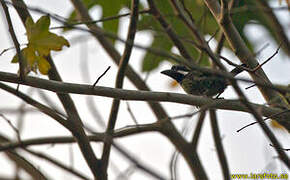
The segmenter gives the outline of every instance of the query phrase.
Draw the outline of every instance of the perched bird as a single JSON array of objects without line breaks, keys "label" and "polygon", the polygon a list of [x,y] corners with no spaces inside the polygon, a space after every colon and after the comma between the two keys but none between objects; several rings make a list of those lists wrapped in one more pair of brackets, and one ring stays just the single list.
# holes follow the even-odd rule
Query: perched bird
[{"label": "perched bird", "polygon": [[[218,94],[220,95],[226,88],[229,84],[228,80],[221,76],[195,70],[189,70],[187,67],[178,65],[174,65],[170,70],[165,70],[161,72],[161,73],[166,75],[176,80],[182,87],[186,93],[194,95],[202,96],[206,96],[210,97]],[[235,76],[243,71],[243,68],[239,67],[234,68],[230,73],[234,76]],[[240,66],[247,67],[244,63]]]}]

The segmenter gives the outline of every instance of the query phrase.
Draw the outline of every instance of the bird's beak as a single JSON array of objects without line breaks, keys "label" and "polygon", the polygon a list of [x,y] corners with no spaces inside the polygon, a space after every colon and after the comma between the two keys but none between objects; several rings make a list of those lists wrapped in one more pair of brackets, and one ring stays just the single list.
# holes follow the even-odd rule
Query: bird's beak
[{"label": "bird's beak", "polygon": [[184,77],[184,75],[174,70],[170,70],[172,69],[168,70],[165,70],[160,73],[168,76],[174,79],[178,82],[181,82]]},{"label": "bird's beak", "polygon": [[173,75],[173,70],[165,70],[160,73],[171,77],[172,73]]}]

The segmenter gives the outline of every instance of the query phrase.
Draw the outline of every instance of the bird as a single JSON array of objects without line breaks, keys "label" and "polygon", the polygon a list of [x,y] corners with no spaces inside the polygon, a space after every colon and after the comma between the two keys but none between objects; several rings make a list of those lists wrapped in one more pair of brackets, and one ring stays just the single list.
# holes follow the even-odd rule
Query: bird
[{"label": "bird", "polygon": [[[170,69],[162,71],[161,73],[172,78],[178,82],[186,93],[188,94],[200,96],[204,96],[211,97],[217,94],[217,98],[220,94],[222,94],[229,84],[229,82],[225,77],[207,72],[203,72],[196,70],[189,70],[186,66],[178,65],[173,65]],[[242,65],[235,67],[230,73],[234,76],[235,76],[240,73],[245,69],[241,67],[247,67],[247,65],[243,64]]]}]

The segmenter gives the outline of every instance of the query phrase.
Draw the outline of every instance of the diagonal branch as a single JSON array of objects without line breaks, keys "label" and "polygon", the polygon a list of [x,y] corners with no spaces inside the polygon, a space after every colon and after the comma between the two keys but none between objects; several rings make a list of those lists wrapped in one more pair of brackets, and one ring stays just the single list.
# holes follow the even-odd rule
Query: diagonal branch
[{"label": "diagonal branch", "polygon": [[[259,64],[248,48],[238,32],[236,28],[232,22],[227,12],[228,11],[221,7],[217,0],[204,0],[204,1],[216,19],[223,31],[226,38],[230,45],[232,49],[236,54],[240,60],[242,62],[250,66],[250,68],[255,68]],[[287,107],[287,106],[284,101],[277,92],[276,92],[271,89],[264,87],[259,87],[260,90],[267,102],[276,102],[276,104]],[[266,84],[271,84],[270,80],[268,78],[262,68],[258,69],[254,75],[254,73],[250,73],[250,74],[254,81],[263,81],[265,85]],[[223,3],[224,6],[227,3]]]},{"label": "diagonal branch", "polygon": [[272,8],[270,8],[267,1],[263,0],[257,0],[253,2],[255,2],[259,8],[260,9],[262,9],[261,13],[262,12],[266,19],[266,20],[273,29],[276,37],[277,37],[278,41],[280,41],[283,49],[289,57],[290,55],[290,43],[286,33],[284,29],[277,18],[275,14],[273,13]]},{"label": "diagonal branch", "polygon": [[[94,24],[87,25],[91,34],[98,40],[108,54],[116,64],[119,64],[121,57],[119,53],[114,47],[110,41],[104,36],[109,34],[105,32],[101,29],[101,28]],[[128,78],[138,89],[150,91],[149,87],[146,84],[141,78],[133,69],[129,64],[125,73]],[[71,1],[80,17],[81,17],[82,21],[92,21],[92,19],[89,14],[82,1],[78,0],[71,0]],[[157,119],[161,119],[167,117],[167,114],[163,108],[159,103],[155,102],[148,102],[151,109],[154,113],[157,118]]]},{"label": "diagonal branch", "polygon": [[[130,24],[128,30],[127,38],[127,42],[131,42],[125,45],[125,48],[122,56],[120,62],[116,80],[115,85],[116,88],[122,88],[125,75],[125,73],[132,51],[133,46],[132,45],[134,41],[137,27],[138,17],[138,12],[139,0],[133,0],[131,6],[131,13]],[[102,159],[103,170],[107,172],[109,158],[111,149],[111,135],[116,123],[117,118],[119,109],[120,101],[119,99],[114,99],[112,105],[110,114],[107,128],[106,132],[108,135],[108,141],[105,141],[103,150]]]},{"label": "diagonal branch", "polygon": [[[188,148],[189,144],[185,140],[179,133],[172,123],[168,122],[166,127],[168,130],[163,133],[175,146],[183,155],[186,160],[191,168],[191,170],[196,169],[198,172],[200,168],[198,163],[199,159],[194,155],[192,155],[192,151]],[[118,63],[120,59],[120,55],[104,35],[110,35],[102,31],[98,26],[94,25],[88,25],[88,27],[94,36],[97,38],[104,48],[114,61],[116,63]],[[127,77],[132,81],[137,88],[143,90],[150,91],[150,90],[143,80],[138,76],[136,72],[132,71],[134,70],[128,66],[126,73]],[[79,14],[83,21],[90,21],[92,20],[88,13],[88,12],[83,3],[79,0],[71,0],[76,10]],[[167,113],[165,111],[161,105],[157,102],[148,101],[149,104],[152,110],[159,121],[168,117]],[[169,132],[176,136],[170,136],[165,132]],[[117,37],[111,35],[107,37]]]},{"label": "diagonal branch", "polygon": [[[12,149],[11,149],[6,152],[7,156],[13,161],[20,167],[28,173],[33,179],[46,180],[48,179],[37,167],[22,156],[16,152]],[[0,143],[7,142],[8,140],[7,138],[1,135],[0,136]]]},{"label": "diagonal branch", "polygon": [[[61,168],[69,172],[82,179],[86,180],[90,179],[81,173],[77,171],[72,169],[69,167],[65,165],[61,162],[46,155],[41,153],[26,149],[27,148],[23,147],[24,151],[25,151],[37,157],[44,159]],[[0,134],[0,140],[1,144],[3,143],[3,141],[7,144],[13,144],[13,142],[7,138]],[[13,148],[10,148],[8,149],[5,150],[10,152],[15,149]],[[18,145],[22,144],[22,141],[18,142],[17,141]],[[37,178],[35,177],[37,179],[41,178],[40,177],[39,175]],[[17,154],[15,153],[14,155],[16,156]],[[1,145],[1,147],[4,146],[2,145]]]},{"label": "diagonal branch", "polygon": [[199,115],[196,127],[195,128],[194,133],[192,138],[191,143],[195,150],[196,148],[197,150],[198,143],[200,136],[203,124],[204,124],[205,114],[206,116],[206,110],[202,110]]},{"label": "diagonal branch", "polygon": [[[222,0],[221,7],[218,2],[219,1],[204,0],[207,5],[223,30],[226,37],[232,48],[236,53],[239,58],[243,63],[247,64],[251,67],[255,67],[259,64],[246,46],[240,35],[232,22],[230,17],[226,0]],[[247,98],[238,86],[235,80],[230,81],[239,97],[241,102],[247,107],[255,118],[259,123],[264,132],[268,137],[273,144],[280,158],[285,164],[290,169],[290,161],[288,157],[282,149],[280,144],[276,137],[263,120],[259,113],[257,111],[249,102]],[[287,108],[288,105],[286,104],[276,91],[268,88],[259,87],[263,95],[268,102],[273,102],[274,98],[277,102],[278,99],[278,104]],[[261,78],[266,84],[271,84],[268,78],[261,68],[256,71],[256,74],[250,74],[254,80]]]},{"label": "diagonal branch", "polygon": [[[73,101],[69,95],[67,94],[63,94],[57,93],[57,95],[63,105],[64,108],[68,116],[68,121],[72,128],[69,129],[74,136],[75,136],[78,141],[78,144],[86,161],[90,168],[92,173],[98,180],[103,179],[101,170],[100,165],[101,167],[100,162],[96,157],[91,146],[90,145],[87,137],[83,128],[82,129],[82,124],[81,119],[75,106]],[[23,0],[16,0],[18,1],[13,1],[13,4],[17,10],[21,19],[24,25],[26,20],[30,15],[25,4]],[[46,59],[49,63],[51,67],[48,74],[50,79],[58,81],[62,81],[62,80],[52,59],[50,55],[49,54],[46,58]]]},{"label": "diagonal branch", "polygon": [[154,2],[154,0],[147,0],[148,3],[150,8],[150,12],[159,22],[163,28],[166,32],[169,37],[172,41],[172,43],[176,46],[180,53],[188,62],[193,63],[194,63],[194,61],[187,50],[183,44],[180,40],[176,33],[171,26],[165,19],[158,9],[157,8]]},{"label": "diagonal branch", "polygon": [[0,88],[18,97],[27,103],[33,106],[42,112],[49,116],[68,129],[70,129],[70,127],[67,121],[59,115],[58,114],[57,112],[46,106],[40,103],[33,99],[21,92],[3,83],[0,83]]},{"label": "diagonal branch", "polygon": [[225,180],[231,180],[230,172],[226,157],[224,149],[222,143],[222,139],[220,134],[220,130],[219,129],[217,120],[216,111],[212,109],[209,110],[210,117],[211,127],[214,140],[220,164],[222,168],[223,176]]},{"label": "diagonal branch", "polygon": [[15,47],[19,62],[19,68],[20,76],[20,80],[24,80],[25,76],[25,60],[23,55],[20,49],[20,46],[16,36],[14,30],[10,16],[8,8],[6,4],[3,0],[0,0],[2,7],[6,16],[7,24],[8,22],[9,31],[13,41]]}]

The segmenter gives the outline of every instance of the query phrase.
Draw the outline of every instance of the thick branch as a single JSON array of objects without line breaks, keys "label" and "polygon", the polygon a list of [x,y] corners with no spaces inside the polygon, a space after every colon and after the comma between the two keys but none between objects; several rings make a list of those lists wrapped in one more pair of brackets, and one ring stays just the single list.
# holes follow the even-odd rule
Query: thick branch
[{"label": "thick branch", "polygon": [[[247,112],[251,112],[246,107],[237,100],[214,99],[198,96],[188,95],[175,93],[155,92],[128,90],[118,89],[106,87],[98,86],[85,85],[79,84],[67,83],[43,79],[34,77],[27,76],[25,82],[20,82],[16,74],[8,73],[4,72],[0,72],[0,81],[15,83],[19,83],[25,85],[33,87],[47,90],[60,93],[68,93],[88,95],[94,95],[114,98],[118,98],[124,100],[147,101],[159,101],[180,103],[185,104],[197,106],[202,106],[206,105],[210,108],[230,110]],[[283,112],[280,108],[268,107],[261,105],[250,103],[255,109],[259,109],[262,115],[267,117]],[[288,112],[276,117],[277,119],[284,120],[289,122],[290,116]],[[290,129],[290,124],[285,128]]]}]

